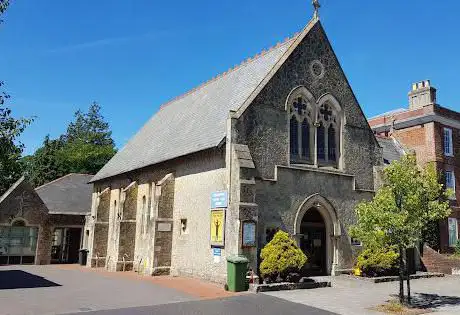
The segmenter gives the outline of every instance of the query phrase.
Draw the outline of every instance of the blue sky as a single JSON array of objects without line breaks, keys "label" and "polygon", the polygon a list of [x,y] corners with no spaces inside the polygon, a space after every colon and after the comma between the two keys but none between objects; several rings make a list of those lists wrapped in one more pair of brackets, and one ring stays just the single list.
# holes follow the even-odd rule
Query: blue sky
[{"label": "blue sky", "polygon": [[[0,29],[0,78],[6,82],[15,115],[38,116],[22,137],[28,155],[38,148],[47,134],[56,137],[63,133],[77,108],[86,109],[93,100],[99,102],[103,108],[103,114],[110,123],[117,146],[121,147],[143,125],[162,103],[186,91],[301,30],[312,16],[311,0],[218,0],[197,1],[99,0],[95,1],[13,0]],[[320,14],[323,25],[364,112],[369,116],[406,106],[408,91],[412,82],[429,78],[438,90],[438,103],[455,110],[460,110],[458,91],[460,64],[460,0],[390,0],[380,1],[358,0],[320,0],[322,6]]]}]

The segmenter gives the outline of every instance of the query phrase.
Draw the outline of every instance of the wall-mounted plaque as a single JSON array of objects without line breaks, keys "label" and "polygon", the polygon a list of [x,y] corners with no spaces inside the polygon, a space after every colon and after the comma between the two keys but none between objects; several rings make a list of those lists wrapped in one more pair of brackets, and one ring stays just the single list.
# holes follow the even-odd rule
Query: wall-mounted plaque
[{"label": "wall-mounted plaque", "polygon": [[245,221],[244,223],[243,221],[242,232],[242,246],[245,247],[252,247],[256,246],[256,223],[253,221]]},{"label": "wall-mounted plaque", "polygon": [[168,222],[159,222],[157,226],[157,230],[160,232],[170,232],[172,229],[172,224]]}]

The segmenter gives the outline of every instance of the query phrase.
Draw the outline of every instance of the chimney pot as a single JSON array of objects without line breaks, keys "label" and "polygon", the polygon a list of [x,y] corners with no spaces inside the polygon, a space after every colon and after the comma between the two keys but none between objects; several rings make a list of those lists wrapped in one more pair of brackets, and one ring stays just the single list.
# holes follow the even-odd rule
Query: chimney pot
[{"label": "chimney pot", "polygon": [[431,86],[430,80],[424,80],[412,84],[412,90],[408,93],[409,99],[409,109],[414,109],[423,107],[427,105],[436,104],[436,89]]}]

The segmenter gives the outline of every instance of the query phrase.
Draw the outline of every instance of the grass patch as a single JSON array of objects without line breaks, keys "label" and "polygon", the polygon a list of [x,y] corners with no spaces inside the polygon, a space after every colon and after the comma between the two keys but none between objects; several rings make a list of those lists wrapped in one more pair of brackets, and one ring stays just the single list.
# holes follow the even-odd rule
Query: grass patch
[{"label": "grass patch", "polygon": [[371,309],[373,310],[385,313],[386,314],[408,315],[414,315],[431,313],[432,311],[429,309],[423,309],[415,307],[410,307],[400,304],[399,301],[393,300],[386,303],[373,308]]}]

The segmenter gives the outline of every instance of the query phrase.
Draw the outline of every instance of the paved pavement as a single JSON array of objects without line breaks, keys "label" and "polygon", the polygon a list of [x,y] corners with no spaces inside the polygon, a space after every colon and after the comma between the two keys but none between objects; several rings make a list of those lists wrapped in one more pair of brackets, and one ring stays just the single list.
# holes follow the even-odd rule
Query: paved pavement
[{"label": "paved pavement", "polygon": [[84,313],[84,315],[149,315],[153,314],[157,315],[240,315],[249,314],[280,315],[337,315],[330,312],[276,298],[261,294],[247,294],[229,298],[169,304],[155,306],[121,309]]},{"label": "paved pavement", "polygon": [[0,268],[0,315],[7,315],[36,315],[54,314],[106,309],[122,308],[197,300],[197,297],[183,293],[177,290],[157,285],[147,281],[141,281],[124,277],[116,277],[103,273],[73,269],[63,269],[56,266],[9,266]]},{"label": "paved pavement", "polygon": [[[319,308],[340,314],[348,315],[363,314],[361,315],[382,314],[369,309],[391,299],[395,299],[399,289],[398,282],[392,282],[376,284],[360,280],[352,280],[348,278],[335,277],[332,288],[323,288],[311,290],[302,290],[271,292],[265,294],[275,297],[281,298],[298,303]],[[411,291],[415,301],[426,305],[426,308],[432,308],[440,314],[460,314],[460,276],[447,276],[443,278],[420,279],[411,281]]]},{"label": "paved pavement", "polygon": [[110,273],[71,265],[69,266],[14,266],[0,267],[0,315],[20,315],[79,314],[83,315],[96,314],[104,315],[113,314],[117,315],[126,314],[140,315],[151,314],[179,315],[183,314],[198,315],[212,315],[216,314],[229,315],[251,314],[284,315],[294,314],[317,315],[333,315],[333,313],[308,306],[264,295],[246,293],[239,295],[227,292],[220,286],[194,279],[163,277],[142,277],[132,273]]}]

